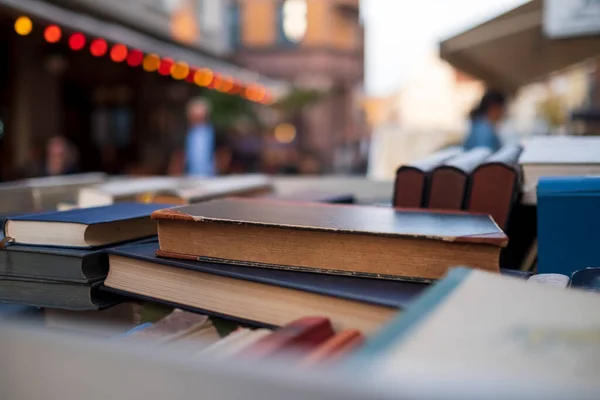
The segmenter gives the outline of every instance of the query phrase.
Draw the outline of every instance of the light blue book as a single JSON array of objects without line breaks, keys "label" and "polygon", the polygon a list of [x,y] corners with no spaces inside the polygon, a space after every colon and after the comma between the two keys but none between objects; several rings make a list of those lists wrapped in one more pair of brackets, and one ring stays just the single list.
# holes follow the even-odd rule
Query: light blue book
[{"label": "light blue book", "polygon": [[112,339],[121,339],[130,336],[135,333],[139,331],[141,331],[153,325],[152,323],[146,322],[148,323],[141,324],[123,333],[113,336]]},{"label": "light blue book", "polygon": [[375,380],[391,381],[413,377],[420,379],[446,379],[460,381],[481,382],[500,379],[510,382],[526,381],[541,384],[550,380],[554,383],[600,389],[600,372],[598,368],[600,357],[600,298],[596,293],[531,284],[524,280],[492,273],[464,268],[457,268],[450,271],[447,276],[432,287],[378,334],[373,337],[358,353],[352,365]]}]

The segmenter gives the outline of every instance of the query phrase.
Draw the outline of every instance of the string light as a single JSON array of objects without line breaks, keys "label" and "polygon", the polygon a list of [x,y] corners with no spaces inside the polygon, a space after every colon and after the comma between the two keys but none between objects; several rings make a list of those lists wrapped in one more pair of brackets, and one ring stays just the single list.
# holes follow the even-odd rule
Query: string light
[{"label": "string light", "polygon": [[190,69],[187,63],[179,61],[179,62],[174,63],[171,69],[171,75],[174,79],[178,80],[182,80],[187,78]]},{"label": "string light", "polygon": [[81,33],[73,33],[69,38],[69,46],[72,50],[77,51],[82,50],[85,45],[86,41],[86,40],[85,36]]},{"label": "string light", "polygon": [[197,69],[193,67],[190,67],[189,70],[188,74],[185,80],[189,83],[194,83],[194,80]]},{"label": "string light", "polygon": [[218,88],[217,86],[217,90],[222,91],[220,92],[228,93],[233,89],[234,85],[234,81],[232,77],[228,76],[222,76],[220,84]]},{"label": "string light", "polygon": [[142,51],[136,49],[132,49],[129,53],[127,57],[127,64],[131,67],[137,67],[141,65],[143,63],[144,59],[144,55]]},{"label": "string light", "polygon": [[210,85],[213,80],[214,74],[210,69],[206,68],[203,68],[196,71],[194,78],[194,83],[199,86],[206,87]]},{"label": "string light", "polygon": [[105,55],[108,49],[108,46],[106,41],[102,39],[96,39],[91,42],[90,47],[90,53],[95,57],[100,57]]},{"label": "string light", "polygon": [[160,61],[160,65],[158,69],[158,73],[163,76],[167,76],[171,74],[171,70],[174,64],[173,60],[167,57],[165,57]]},{"label": "string light", "polygon": [[[239,95],[255,102],[260,102],[264,104],[271,104],[276,100],[264,87],[258,84],[252,84],[247,87],[230,76],[224,76],[214,73],[211,69],[191,67],[183,61],[174,62],[171,58],[166,57],[161,59],[159,55],[153,53],[145,55],[142,51],[135,49],[128,49],[126,45],[117,42],[110,49],[109,57],[112,61],[118,63],[126,62],[129,66],[134,67],[142,66],[145,71],[152,72],[158,71],[163,76],[170,76],[176,80],[184,80],[189,83],[193,83],[199,86],[213,89],[233,95]],[[28,16],[20,16],[15,20],[14,27],[15,32],[21,36],[28,36],[33,30],[33,22]],[[58,25],[52,24],[45,27],[42,35],[47,43],[59,43],[63,37],[63,31]],[[90,43],[89,50],[93,56],[98,57],[106,55],[109,51],[109,44],[103,38],[96,38]],[[74,51],[80,51],[86,46],[87,40],[84,34],[80,32],[75,32],[68,37],[68,47]]]},{"label": "string light", "polygon": [[144,70],[148,72],[152,72],[157,71],[160,65],[161,61],[159,56],[153,53],[146,55],[144,59],[143,60],[142,66]]},{"label": "string light", "polygon": [[14,28],[16,32],[16,33],[22,36],[25,36],[31,33],[33,26],[31,19],[25,16],[21,16],[15,21]]},{"label": "string light", "polygon": [[60,40],[62,36],[62,32],[60,28],[56,25],[50,25],[45,29],[44,33],[44,37],[47,42],[52,43],[56,43]]},{"label": "string light", "polygon": [[128,56],[128,50],[126,46],[122,44],[115,44],[111,49],[110,56],[111,60],[118,63],[122,62],[126,60]]}]

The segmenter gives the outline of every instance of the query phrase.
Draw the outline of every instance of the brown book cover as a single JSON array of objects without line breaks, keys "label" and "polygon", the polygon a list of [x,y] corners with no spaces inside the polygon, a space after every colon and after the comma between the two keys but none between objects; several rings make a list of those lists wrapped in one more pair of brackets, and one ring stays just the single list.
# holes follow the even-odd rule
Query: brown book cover
[{"label": "brown book cover", "polygon": [[444,275],[448,267],[466,265],[498,272],[498,256],[501,247],[506,245],[508,239],[488,215],[438,211],[408,210],[378,207],[232,198],[154,212],[151,217],[158,221],[160,256],[230,263],[241,265],[355,275],[363,275],[381,278],[426,280],[437,279]]},{"label": "brown book cover", "polygon": [[401,166],[396,170],[396,177],[394,185],[394,192],[393,203],[394,207],[403,208],[419,208],[423,207],[427,204],[430,175],[434,169],[446,161],[460,154],[462,150],[459,148],[450,148],[433,154],[426,158],[417,162]]},{"label": "brown book cover", "polygon": [[475,169],[472,174],[471,179],[471,186],[467,208],[470,211],[490,214],[497,224],[504,229],[506,226],[513,206],[517,200],[520,188],[519,170],[518,163],[519,156],[522,150],[520,146],[516,145],[514,146],[506,146],[502,149],[490,157],[486,162]]},{"label": "brown book cover", "polygon": [[472,171],[480,165],[491,155],[491,151],[486,148],[476,148],[451,159],[435,169],[432,174],[429,191],[428,208],[448,210],[460,210],[464,208],[469,189],[469,178]]}]

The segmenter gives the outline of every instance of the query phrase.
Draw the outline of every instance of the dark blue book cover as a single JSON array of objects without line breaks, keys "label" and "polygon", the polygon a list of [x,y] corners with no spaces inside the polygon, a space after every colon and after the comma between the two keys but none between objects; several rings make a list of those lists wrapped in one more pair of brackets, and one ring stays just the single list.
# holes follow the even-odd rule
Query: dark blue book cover
[{"label": "dark blue book cover", "polygon": [[129,203],[119,203],[107,206],[14,216],[7,219],[4,226],[4,235],[10,239],[10,243],[32,246],[41,246],[83,248],[95,248],[155,236],[157,232],[156,225],[149,217],[152,212],[169,207],[163,204]]},{"label": "dark blue book cover", "polygon": [[237,279],[267,284],[368,303],[377,305],[402,309],[409,305],[413,299],[421,293],[428,285],[423,283],[374,279],[346,276],[341,276],[283,270],[269,269],[222,264],[161,258],[155,255],[159,244],[153,243],[131,246],[108,249],[107,253],[149,262]]},{"label": "dark blue book cover", "polygon": [[50,222],[71,223],[90,225],[146,217],[157,210],[169,208],[169,205],[161,204],[131,203],[125,202],[106,206],[75,209],[64,211],[47,212],[8,217],[5,222],[18,221]]}]

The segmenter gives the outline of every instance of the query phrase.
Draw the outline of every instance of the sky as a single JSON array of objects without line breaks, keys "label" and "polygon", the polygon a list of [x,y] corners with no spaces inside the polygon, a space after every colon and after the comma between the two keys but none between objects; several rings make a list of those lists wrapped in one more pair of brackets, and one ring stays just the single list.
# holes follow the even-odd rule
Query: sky
[{"label": "sky", "polygon": [[385,96],[398,91],[409,76],[429,54],[437,52],[439,41],[459,33],[529,1],[527,0],[362,0],[361,11],[365,27],[365,55],[366,61],[365,92],[371,96]]}]

